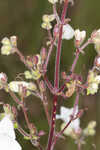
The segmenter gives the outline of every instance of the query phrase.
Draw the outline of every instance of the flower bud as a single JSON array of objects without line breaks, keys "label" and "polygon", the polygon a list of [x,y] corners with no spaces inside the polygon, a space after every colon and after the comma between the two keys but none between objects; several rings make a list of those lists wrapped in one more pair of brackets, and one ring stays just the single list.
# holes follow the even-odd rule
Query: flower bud
[{"label": "flower bud", "polygon": [[59,27],[57,23],[54,27],[53,32],[54,37],[58,37],[59,35]]},{"label": "flower bud", "polygon": [[26,62],[29,67],[33,67],[33,58],[31,56],[27,56],[26,61]]},{"label": "flower bud", "polygon": [[40,56],[41,54],[41,59],[44,61],[45,60],[47,56],[47,52],[45,48],[44,47],[41,49]]},{"label": "flower bud", "polygon": [[17,47],[17,37],[15,36],[11,36],[10,39],[12,46]]},{"label": "flower bud", "polygon": [[41,80],[39,84],[39,87],[41,92],[45,92],[46,89],[45,84],[43,80]]},{"label": "flower bud", "polygon": [[94,65],[96,68],[96,69],[100,70],[100,56],[97,56],[94,61]]}]

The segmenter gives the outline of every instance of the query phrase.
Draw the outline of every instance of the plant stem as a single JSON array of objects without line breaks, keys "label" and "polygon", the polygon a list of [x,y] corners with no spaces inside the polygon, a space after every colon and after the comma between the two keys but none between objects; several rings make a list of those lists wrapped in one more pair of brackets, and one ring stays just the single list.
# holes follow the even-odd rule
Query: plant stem
[{"label": "plant stem", "polygon": [[[68,0],[66,0],[64,4],[64,6],[61,17],[61,23],[62,23],[60,27],[58,42],[56,57],[55,66],[55,73],[54,84],[54,88],[57,89],[59,88],[59,77],[60,63],[61,50],[62,42],[62,34],[63,26],[65,18],[68,5]],[[56,116],[56,112],[57,104],[58,96],[54,96],[53,103],[53,107],[51,121],[51,126],[49,136],[47,150],[51,150],[53,138],[54,136],[55,124]]]},{"label": "plant stem", "polygon": [[51,119],[52,121],[51,120],[51,125],[49,137],[47,150],[50,150],[52,145],[52,142],[54,135],[55,124],[56,112],[57,100],[57,96],[54,96],[53,103],[52,117]]},{"label": "plant stem", "polygon": [[77,63],[79,56],[79,55],[83,50],[85,48],[91,43],[91,39],[87,39],[89,40],[84,44],[83,43],[82,47],[78,48],[78,51],[76,52],[76,56],[74,60],[70,71],[73,72],[74,72],[75,67]]},{"label": "plant stem", "polygon": [[18,123],[18,128],[17,129],[23,136],[30,137],[30,135],[23,130]]},{"label": "plant stem", "polygon": [[64,6],[61,17],[61,24],[59,32],[59,36],[57,50],[56,56],[56,60],[55,63],[56,61],[55,68],[55,76],[54,87],[57,88],[59,87],[59,77],[60,63],[61,50],[62,42],[62,36],[63,26],[65,18],[68,5],[68,0],[66,0],[64,4]]}]

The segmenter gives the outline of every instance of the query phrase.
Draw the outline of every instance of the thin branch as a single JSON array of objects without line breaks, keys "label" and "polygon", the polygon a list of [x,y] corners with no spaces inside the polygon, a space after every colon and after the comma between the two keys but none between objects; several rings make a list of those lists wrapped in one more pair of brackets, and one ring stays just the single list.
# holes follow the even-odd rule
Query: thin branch
[{"label": "thin branch", "polygon": [[78,48],[78,51],[77,49],[76,55],[74,60],[70,71],[73,72],[74,72],[74,70],[76,66],[79,56],[79,54],[83,52],[83,49],[87,47],[91,42],[91,39],[87,39],[89,40],[84,44],[83,45],[82,47]]}]

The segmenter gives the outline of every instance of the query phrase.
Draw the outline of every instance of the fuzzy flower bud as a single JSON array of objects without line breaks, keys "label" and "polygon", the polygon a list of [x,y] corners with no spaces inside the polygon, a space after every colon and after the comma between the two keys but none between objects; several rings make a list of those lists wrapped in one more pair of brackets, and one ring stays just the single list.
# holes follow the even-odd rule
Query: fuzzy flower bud
[{"label": "fuzzy flower bud", "polygon": [[76,29],[75,32],[75,46],[78,47],[81,45],[86,37],[86,31],[81,31],[78,29]]}]

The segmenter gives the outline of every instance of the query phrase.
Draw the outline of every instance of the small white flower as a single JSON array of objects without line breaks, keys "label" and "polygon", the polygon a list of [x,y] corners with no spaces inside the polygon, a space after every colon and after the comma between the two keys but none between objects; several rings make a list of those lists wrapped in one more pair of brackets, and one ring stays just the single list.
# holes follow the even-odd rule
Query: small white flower
[{"label": "small white flower", "polygon": [[91,38],[94,44],[95,44],[95,48],[98,54],[100,55],[100,29],[97,30],[92,33]]},{"label": "small white flower", "polygon": [[18,142],[16,140],[14,129],[14,127],[12,121],[11,122],[10,117],[11,116],[7,115],[0,121],[0,150],[21,150],[22,149]]},{"label": "small white flower", "polygon": [[64,39],[69,40],[73,38],[74,34],[74,29],[68,24],[64,25],[63,26],[63,30],[62,39]]},{"label": "small white flower", "polygon": [[29,84],[27,83],[29,82],[21,81],[13,81],[8,84],[11,91],[15,92],[19,92],[20,88],[20,86],[27,88]]},{"label": "small white flower", "polygon": [[7,80],[7,77],[5,73],[1,72],[0,75],[0,82],[5,82],[6,84]]},{"label": "small white flower", "polygon": [[9,40],[7,37],[6,37],[2,39],[1,43],[3,44],[1,48],[1,54],[4,55],[9,55],[15,52],[14,46],[15,48],[17,45],[17,40],[16,36],[11,36]]},{"label": "small white flower", "polygon": [[77,47],[81,45],[84,40],[86,36],[86,31],[81,31],[78,29],[76,29],[75,32],[75,43]]},{"label": "small white flower", "polygon": [[[65,124],[66,124],[70,121],[71,117],[71,116],[73,113],[73,108],[69,109],[70,108],[66,108],[62,106],[60,110],[60,115],[57,114],[56,117],[56,119],[60,119],[64,121],[63,125],[61,126],[65,126]],[[70,125],[67,127],[66,131],[66,135],[72,134],[70,133],[74,130],[76,133],[80,128],[80,122],[79,118],[77,119],[72,121]],[[75,115],[78,113],[78,105],[76,108]]]},{"label": "small white flower", "polygon": [[47,0],[51,3],[54,4],[58,2],[58,0]]},{"label": "small white flower", "polygon": [[96,92],[97,94],[98,88],[98,83],[92,82],[94,83],[90,83],[87,89],[87,95],[92,94],[93,96]]}]

